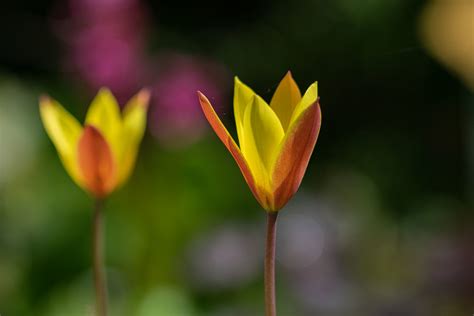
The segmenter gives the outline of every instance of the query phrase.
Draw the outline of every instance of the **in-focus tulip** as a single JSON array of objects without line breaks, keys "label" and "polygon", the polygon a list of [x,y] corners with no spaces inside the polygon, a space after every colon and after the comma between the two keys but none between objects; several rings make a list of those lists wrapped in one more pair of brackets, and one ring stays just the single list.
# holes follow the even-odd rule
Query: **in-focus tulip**
[{"label": "in-focus tulip", "polygon": [[142,90],[126,104],[122,114],[116,100],[108,89],[102,88],[92,102],[87,114],[84,127],[56,101],[46,96],[40,97],[40,111],[42,120],[47,133],[56,147],[61,160],[67,172],[78,185],[98,198],[103,198],[125,182],[129,177],[134,166],[139,146],[145,130],[147,109],[150,95],[147,90]]},{"label": "in-focus tulip", "polygon": [[302,97],[299,89],[289,71],[277,87],[269,105],[236,77],[234,93],[234,110],[239,144],[238,146],[217,115],[209,101],[202,93],[198,92],[201,106],[208,121],[218,136],[230,152],[237,163],[246,181],[255,197],[264,209],[270,212],[277,211],[282,208],[295,193],[300,185],[319,134],[321,122],[321,113],[317,88],[317,82],[313,83]]}]

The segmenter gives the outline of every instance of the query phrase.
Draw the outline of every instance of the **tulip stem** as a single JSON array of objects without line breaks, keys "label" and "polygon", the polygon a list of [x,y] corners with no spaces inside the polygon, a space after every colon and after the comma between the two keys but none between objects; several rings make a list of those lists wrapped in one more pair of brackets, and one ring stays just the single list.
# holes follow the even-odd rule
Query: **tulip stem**
[{"label": "tulip stem", "polygon": [[107,296],[106,275],[104,267],[104,255],[103,232],[103,210],[104,200],[98,198],[95,203],[93,218],[92,246],[93,248],[93,266],[94,278],[96,301],[96,316],[107,316]]},{"label": "tulip stem", "polygon": [[278,212],[267,212],[267,220],[266,243],[265,257],[264,272],[265,294],[265,316],[276,316],[276,308],[275,285],[275,255],[276,233]]}]

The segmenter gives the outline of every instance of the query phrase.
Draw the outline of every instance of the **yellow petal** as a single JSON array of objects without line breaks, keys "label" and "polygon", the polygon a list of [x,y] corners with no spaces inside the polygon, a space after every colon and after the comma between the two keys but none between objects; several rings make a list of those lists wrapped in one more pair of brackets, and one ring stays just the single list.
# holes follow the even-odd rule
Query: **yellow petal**
[{"label": "yellow petal", "polygon": [[250,189],[257,200],[265,208],[269,208],[268,200],[269,200],[256,184],[254,175],[253,175],[248,163],[234,140],[221,121],[207,97],[198,91],[199,102],[206,118],[217,135],[231,154],[239,167]]},{"label": "yellow petal", "polygon": [[271,100],[270,105],[280,120],[282,126],[285,131],[287,130],[291,120],[292,114],[295,108],[301,99],[301,94],[299,89],[292,76],[289,70],[283,79],[282,79],[275,92]]},{"label": "yellow petal", "polygon": [[291,119],[290,124],[293,124],[296,119],[298,118],[301,113],[314,103],[315,103],[318,97],[318,86],[317,82],[314,82],[306,91],[298,105],[296,107],[292,115]]},{"label": "yellow petal", "polygon": [[254,96],[256,95],[253,90],[246,85],[241,82],[238,77],[235,77],[234,98],[234,113],[236,124],[237,132],[239,143],[240,148],[242,148],[245,137],[244,136],[244,132],[243,123],[245,111],[247,107],[251,102]]},{"label": "yellow petal", "polygon": [[99,130],[111,147],[113,153],[116,157],[120,154],[121,150],[122,126],[122,122],[119,105],[109,89],[105,88],[101,88],[92,102],[87,114],[85,124],[94,126]]},{"label": "yellow petal", "polygon": [[40,98],[40,115],[47,133],[55,146],[62,162],[66,170],[71,177],[78,185],[83,186],[83,180],[79,170],[77,155],[77,148],[80,137],[82,133],[82,127],[76,119],[69,113],[56,101],[45,96]]},{"label": "yellow petal", "polygon": [[271,190],[271,182],[269,174],[276,157],[276,150],[284,136],[284,132],[279,119],[267,103],[260,97],[256,95],[246,108],[243,121],[244,135],[244,146],[241,147],[242,152],[248,163],[251,170],[255,177],[256,182],[267,190]]},{"label": "yellow petal", "polygon": [[146,126],[146,118],[150,95],[150,91],[143,89],[129,101],[125,106],[123,113],[123,122],[122,149],[119,168],[119,180],[118,178],[119,185],[126,181],[130,175],[135,163],[140,143],[144,134]]}]

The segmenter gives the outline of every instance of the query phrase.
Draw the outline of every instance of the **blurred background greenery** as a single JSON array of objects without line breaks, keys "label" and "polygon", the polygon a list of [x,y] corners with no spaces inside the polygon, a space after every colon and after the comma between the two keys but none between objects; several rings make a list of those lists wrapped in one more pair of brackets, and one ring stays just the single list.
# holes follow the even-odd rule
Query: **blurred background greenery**
[{"label": "blurred background greenery", "polygon": [[28,315],[62,316],[91,315],[93,301],[90,248],[91,199],[70,181],[40,123],[37,100],[40,93],[49,93],[82,120],[93,95],[100,86],[109,86],[122,103],[145,85],[153,90],[148,127],[134,174],[127,185],[110,197],[106,206],[106,255],[112,315],[163,316],[204,316],[263,315],[262,265],[264,213],[254,200],[233,160],[203,119],[195,93],[198,88],[212,99],[227,126],[233,126],[232,101],[233,75],[237,75],[268,101],[281,78],[290,69],[302,90],[318,79],[323,115],[321,134],[300,191],[281,213],[277,251],[278,299],[280,315],[407,315],[454,316],[474,313],[474,231],[473,227],[474,179],[474,3],[470,0],[376,0],[215,1],[69,0],[3,1],[0,10],[0,274],[0,315],[5,316]]}]

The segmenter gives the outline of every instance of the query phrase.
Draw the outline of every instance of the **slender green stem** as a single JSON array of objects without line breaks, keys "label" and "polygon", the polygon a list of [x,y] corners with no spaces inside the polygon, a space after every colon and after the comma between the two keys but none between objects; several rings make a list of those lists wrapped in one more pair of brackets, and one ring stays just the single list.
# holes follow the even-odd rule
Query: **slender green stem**
[{"label": "slender green stem", "polygon": [[266,247],[265,254],[265,269],[264,273],[265,291],[265,316],[276,316],[276,308],[275,285],[275,259],[276,233],[278,212],[268,212],[267,215]]},{"label": "slender green stem", "polygon": [[92,243],[93,251],[93,266],[94,278],[96,301],[96,316],[107,316],[107,288],[106,275],[104,267],[104,256],[103,233],[103,200],[97,198],[95,205],[93,219]]}]

